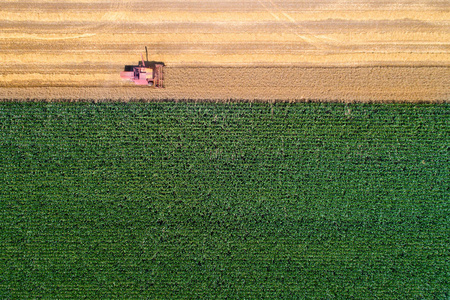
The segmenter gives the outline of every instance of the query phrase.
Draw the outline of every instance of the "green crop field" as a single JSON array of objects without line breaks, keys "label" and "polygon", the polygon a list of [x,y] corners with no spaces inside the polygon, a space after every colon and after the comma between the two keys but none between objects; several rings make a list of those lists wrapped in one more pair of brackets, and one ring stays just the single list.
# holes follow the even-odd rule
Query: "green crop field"
[{"label": "green crop field", "polygon": [[160,102],[156,103],[11,103],[0,103],[0,299],[33,298],[140,298],[163,299],[183,298],[294,299],[449,299],[450,295],[450,213],[450,104],[357,104],[315,103],[281,104]]}]

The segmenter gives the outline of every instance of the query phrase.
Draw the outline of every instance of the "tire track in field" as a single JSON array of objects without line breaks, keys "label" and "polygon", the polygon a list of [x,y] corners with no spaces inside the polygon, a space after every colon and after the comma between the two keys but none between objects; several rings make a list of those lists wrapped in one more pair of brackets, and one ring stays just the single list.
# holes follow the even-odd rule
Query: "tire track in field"
[{"label": "tire track in field", "polygon": [[[262,0],[257,0],[264,8],[268,12],[278,21],[301,39],[306,42],[320,50],[333,48],[329,42],[336,42],[336,40],[326,37],[320,37],[320,38],[316,35],[312,33],[308,29],[301,25],[293,18],[287,13],[279,8],[272,0],[266,0],[269,2],[274,10],[272,10],[267,7]],[[308,32],[308,35],[301,35],[297,32],[296,28],[301,28],[301,32]],[[274,13],[275,10],[278,14],[284,15],[284,20]],[[288,23],[285,23],[287,19]],[[325,42],[325,39],[329,41]]]}]

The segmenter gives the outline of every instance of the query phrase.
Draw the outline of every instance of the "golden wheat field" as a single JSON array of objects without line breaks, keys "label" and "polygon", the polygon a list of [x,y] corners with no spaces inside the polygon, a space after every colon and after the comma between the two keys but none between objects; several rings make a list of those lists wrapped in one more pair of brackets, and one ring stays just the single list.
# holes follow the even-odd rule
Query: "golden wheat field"
[{"label": "golden wheat field", "polygon": [[[255,0],[202,1],[198,0],[142,0],[64,0],[0,0],[0,99],[94,99],[98,100],[163,99],[255,100],[388,101],[450,101],[450,3],[446,0],[393,1],[365,0],[356,1],[336,0],[307,1]],[[136,64],[147,45],[149,50],[149,60],[165,61],[165,90],[135,86],[120,79],[119,74],[125,65]]]}]

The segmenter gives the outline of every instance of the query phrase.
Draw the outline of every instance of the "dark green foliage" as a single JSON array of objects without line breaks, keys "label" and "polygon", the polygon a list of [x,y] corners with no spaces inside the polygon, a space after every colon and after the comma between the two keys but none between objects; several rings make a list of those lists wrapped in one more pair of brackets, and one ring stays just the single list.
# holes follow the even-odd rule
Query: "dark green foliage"
[{"label": "dark green foliage", "polygon": [[449,184],[450,106],[446,104],[425,105],[395,104],[218,104],[179,103],[87,104],[2,103],[0,110],[0,298],[142,298],[228,298],[407,299],[449,299]]}]

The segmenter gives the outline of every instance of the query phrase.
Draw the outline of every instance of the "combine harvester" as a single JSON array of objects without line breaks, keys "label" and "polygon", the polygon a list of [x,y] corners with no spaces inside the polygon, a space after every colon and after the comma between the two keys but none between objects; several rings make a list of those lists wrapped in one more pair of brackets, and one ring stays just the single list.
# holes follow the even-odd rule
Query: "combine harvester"
[{"label": "combine harvester", "polygon": [[120,76],[122,79],[131,81],[138,85],[143,85],[152,86],[158,88],[164,88],[164,71],[163,69],[165,65],[163,62],[148,61],[148,54],[147,47],[145,47],[146,53],[146,60],[145,62],[141,53],[141,61],[139,61],[137,66],[135,65],[126,65],[124,69],[120,74]]}]

